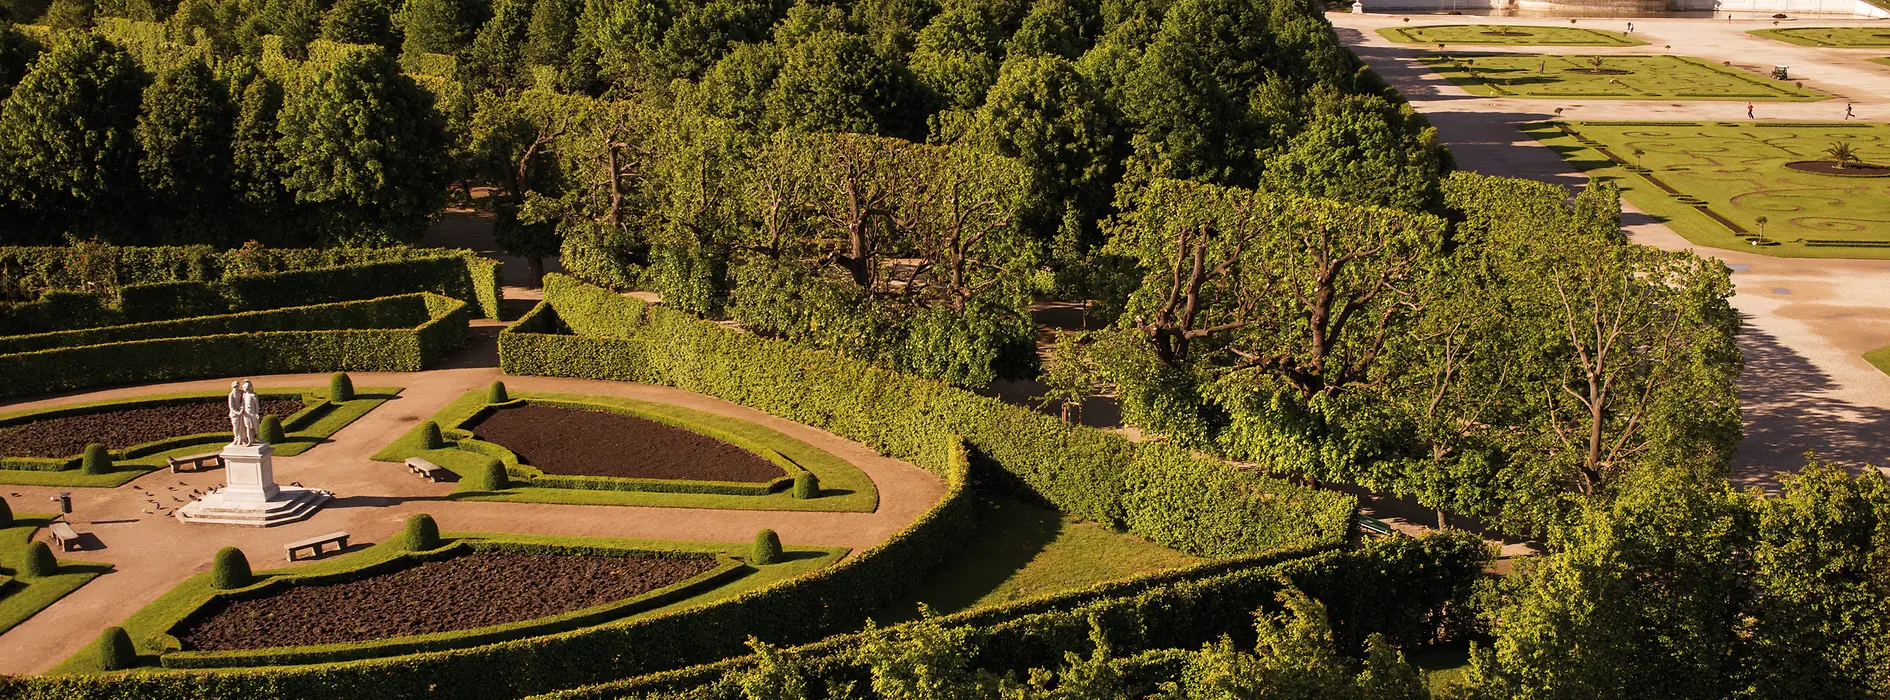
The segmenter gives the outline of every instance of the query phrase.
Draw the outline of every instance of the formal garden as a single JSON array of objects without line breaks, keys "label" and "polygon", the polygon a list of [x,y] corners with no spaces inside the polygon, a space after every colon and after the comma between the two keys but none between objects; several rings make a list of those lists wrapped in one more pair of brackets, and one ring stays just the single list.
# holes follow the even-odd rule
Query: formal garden
[{"label": "formal garden", "polygon": [[1861,122],[1815,123],[1723,123],[1573,122],[1533,125],[1528,132],[1595,177],[1610,177],[1639,208],[1667,221],[1673,229],[1699,245],[1738,247],[1773,256],[1890,258],[1890,125]]},{"label": "formal garden", "polygon": [[1804,46],[1844,48],[1875,48],[1890,47],[1890,31],[1879,27],[1796,27],[1765,29],[1752,31],[1753,35]]},{"label": "formal garden", "polygon": [[1728,65],[1719,65],[1696,58],[1670,55],[1603,55],[1489,54],[1453,53],[1422,56],[1420,60],[1450,82],[1477,96],[1543,99],[1573,98],[1650,100],[1657,99],[1773,101],[1816,101],[1830,98],[1797,82],[1780,81]]},{"label": "formal garden", "polygon": [[[125,4],[22,0],[0,12],[0,431],[0,697],[41,698],[1139,698],[1870,697],[1890,692],[1883,553],[1890,550],[1890,483],[1812,460],[1770,495],[1736,489],[1727,477],[1743,431],[1731,272],[1715,259],[1631,244],[1619,225],[1625,180],[1568,188],[1458,171],[1432,126],[1342,45],[1319,9],[1293,0],[577,3],[560,0]],[[1678,57],[1450,56],[1437,65],[1493,94],[1816,100],[1799,86]],[[1779,170],[1867,188],[1878,152],[1859,127],[1848,159],[1784,141]],[[1700,164],[1711,148],[1643,146],[1650,174],[1748,167],[1749,156]],[[1404,499],[1422,515],[1393,525],[1361,513],[1361,495]],[[1038,322],[1049,307],[1082,310],[1077,324]],[[1864,189],[1841,216],[1869,219]]]},{"label": "formal garden", "polygon": [[1615,47],[1640,46],[1649,43],[1619,32],[1572,26],[1551,26],[1476,24],[1458,25],[1425,25],[1390,27],[1377,30],[1380,35],[1391,41],[1406,44],[1437,45],[1574,46],[1604,46]]}]

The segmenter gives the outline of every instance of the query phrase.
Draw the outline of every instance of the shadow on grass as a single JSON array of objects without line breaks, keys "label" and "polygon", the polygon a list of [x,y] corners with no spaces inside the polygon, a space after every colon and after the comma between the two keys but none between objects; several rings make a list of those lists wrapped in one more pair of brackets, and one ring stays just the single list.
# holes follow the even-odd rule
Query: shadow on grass
[{"label": "shadow on grass", "polygon": [[880,611],[874,618],[884,624],[919,618],[918,604],[925,604],[936,614],[949,614],[969,607],[997,589],[1030,562],[1061,535],[1065,526],[1061,515],[1055,511],[1011,502],[985,499],[981,504],[982,521],[974,539],[929,576],[929,581],[912,594]]}]

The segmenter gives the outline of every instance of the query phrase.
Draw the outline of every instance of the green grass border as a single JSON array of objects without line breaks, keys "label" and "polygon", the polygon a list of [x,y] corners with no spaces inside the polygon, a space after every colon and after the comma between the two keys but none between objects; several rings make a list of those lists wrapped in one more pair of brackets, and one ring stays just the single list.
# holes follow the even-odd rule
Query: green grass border
[{"label": "green grass border", "polygon": [[1440,24],[1386,27],[1375,30],[1380,36],[1394,43],[1437,46],[1440,42],[1417,39],[1409,33],[1419,30],[1464,27],[1508,27],[1565,31],[1576,31],[1593,35],[1605,40],[1606,43],[1517,42],[1491,41],[1487,42],[1465,41],[1441,42],[1445,45],[1526,46],[1626,47],[1650,45],[1650,42],[1634,38],[1623,33],[1582,27],[1569,27],[1534,25],[1482,24]]},{"label": "green grass border", "polygon": [[[682,598],[661,600],[659,605],[644,607],[573,629],[625,622],[709,604],[831,566],[850,552],[849,548],[812,546],[784,544],[785,560],[774,565],[741,564],[740,576]],[[139,654],[143,673],[188,673],[206,670],[157,667],[161,655],[176,655],[166,647],[168,632],[218,595],[207,572],[191,576],[122,622]],[[529,547],[538,547],[702,553],[744,559],[752,544],[471,532],[445,532],[442,538],[451,542],[436,553],[459,544],[498,543]],[[339,576],[372,567],[383,566],[409,553],[397,537],[356,552],[289,568],[257,571],[258,584],[242,590],[257,591],[276,578],[301,579]],[[98,673],[95,641],[55,666],[47,675]],[[502,640],[483,640],[449,647],[457,649],[570,631],[554,630]],[[354,661],[393,658],[425,651],[374,654]],[[296,648],[277,648],[273,653]],[[251,654],[271,650],[250,650]]]},{"label": "green grass border", "polygon": [[1861,357],[1881,372],[1890,375],[1890,346],[1880,348],[1864,353]]},{"label": "green grass border", "polygon": [[[728,434],[779,455],[819,478],[822,496],[812,499],[795,499],[789,491],[778,490],[762,495],[747,495],[639,490],[635,491],[517,486],[498,491],[475,490],[463,486],[449,497],[460,500],[540,503],[827,512],[872,512],[878,507],[878,492],[870,477],[846,460],[812,445],[752,422],[667,404],[617,397],[514,390],[509,397],[514,400],[546,400],[615,409],[716,437]],[[488,452],[459,449],[456,442],[443,449],[424,450],[419,425],[372,456],[374,461],[398,463],[414,455],[425,458],[464,478],[496,456],[504,462],[505,457]],[[466,392],[428,418],[448,433],[486,408],[486,388]],[[491,444],[469,440],[468,446]],[[450,442],[464,430],[446,436]],[[515,455],[507,471],[514,472]]]},{"label": "green grass border", "polygon": [[[97,562],[59,561],[59,569],[53,576],[37,579],[19,578],[19,572],[7,566],[0,566],[7,576],[13,577],[11,584],[5,584],[5,594],[0,596],[0,634],[5,633],[111,569],[111,565]],[[11,565],[20,561],[26,548],[37,531],[53,522],[56,516],[48,514],[15,514],[13,525],[0,530],[0,563]]]},{"label": "green grass border", "polygon": [[[172,437],[115,451],[113,470],[92,476],[79,471],[79,458],[0,458],[0,484],[94,488],[118,487],[151,472],[169,467],[165,458],[201,452],[204,446],[225,443],[229,433],[218,432]],[[300,455],[404,391],[404,387],[364,387],[356,390],[356,398],[339,404],[326,400],[326,388],[286,387],[258,391],[263,396],[300,396],[306,407],[283,421],[287,440],[275,446],[275,456],[288,457]],[[25,410],[0,415],[0,423],[60,415],[100,412],[187,399],[224,397],[228,392],[212,390],[139,396]],[[34,465],[25,469],[14,465]]]},{"label": "green grass border", "polygon": [[1814,39],[1803,38],[1790,33],[1817,30],[1844,29],[1875,30],[1883,31],[1884,27],[1850,27],[1786,27],[1751,30],[1748,34],[1776,41],[1802,46],[1826,48],[1890,48],[1890,38],[1885,38],[1879,43],[1827,43]]},{"label": "green grass border", "polygon": [[1875,58],[1867,59],[1869,62],[1885,66],[1890,68],[1890,57],[1882,57],[1880,58]]},{"label": "green grass border", "polygon": [[[1781,241],[1779,245],[1755,246],[1692,206],[1669,195],[1623,165],[1612,161],[1591,146],[1584,144],[1556,127],[1557,122],[1552,120],[1519,125],[1521,131],[1558,154],[1572,167],[1593,178],[1611,182],[1620,187],[1623,197],[1654,219],[1668,226],[1692,244],[1705,247],[1734,250],[1780,258],[1823,259],[1890,259],[1890,247],[1813,247]],[[1717,123],[1708,121],[1678,122],[1598,121],[1566,122],[1579,129],[1581,125],[1616,126],[1648,125],[1669,126],[1707,125]],[[1826,128],[1848,124],[1844,122],[1809,124],[1762,122],[1739,125],[1753,128],[1807,126]],[[1876,123],[1850,122],[1857,127],[1876,127]]]},{"label": "green grass border", "polygon": [[1732,94],[1725,95],[1685,94],[1636,95],[1616,92],[1514,93],[1502,90],[1486,79],[1472,78],[1453,66],[1457,58],[1551,58],[1571,60],[1589,57],[1581,54],[1496,53],[1459,53],[1446,54],[1433,53],[1416,57],[1431,71],[1475,96],[1539,100],[1594,99],[1632,101],[1651,101],[1656,100],[1786,102],[1815,102],[1831,99],[1830,95],[1782,81],[1778,81],[1694,57],[1665,54],[1603,54],[1604,58],[1614,59],[1637,58],[1667,59],[1689,64],[1751,84],[1770,93],[1766,95]]}]

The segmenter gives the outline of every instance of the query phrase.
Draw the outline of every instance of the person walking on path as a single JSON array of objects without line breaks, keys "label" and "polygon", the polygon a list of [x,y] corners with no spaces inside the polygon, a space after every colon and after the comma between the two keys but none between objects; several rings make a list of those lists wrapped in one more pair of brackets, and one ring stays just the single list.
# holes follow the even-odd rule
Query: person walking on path
[{"label": "person walking on path", "polygon": [[1846,107],[1846,111],[1844,119],[1847,120],[1854,118],[1854,105],[1851,103],[1847,103]]},{"label": "person walking on path", "polygon": [[1755,119],[1754,112],[1754,103],[1749,102],[1747,106],[1748,118],[1751,119]]},{"label": "person walking on path", "polygon": [[1626,26],[1626,33],[1631,34],[1634,30],[1634,25],[1632,22],[1628,22]]}]

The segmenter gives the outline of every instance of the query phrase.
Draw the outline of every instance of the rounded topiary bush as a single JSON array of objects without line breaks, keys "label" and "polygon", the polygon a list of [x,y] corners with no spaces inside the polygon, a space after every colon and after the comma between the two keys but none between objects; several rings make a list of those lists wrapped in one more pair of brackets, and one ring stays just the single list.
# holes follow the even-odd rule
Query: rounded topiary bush
[{"label": "rounded topiary bush", "polygon": [[510,400],[505,384],[501,381],[495,381],[489,386],[487,399],[487,403],[492,404],[504,403]]},{"label": "rounded topiary bush", "polygon": [[228,590],[250,586],[254,581],[251,568],[244,553],[236,547],[224,547],[215,554],[213,561],[212,574],[214,586],[219,589]]},{"label": "rounded topiary bush", "polygon": [[445,444],[440,428],[434,421],[426,421],[421,425],[423,449],[433,450],[443,448]]},{"label": "rounded topiary bush", "polygon": [[752,564],[764,565],[778,563],[782,558],[782,544],[777,534],[772,529],[762,529],[756,534],[749,558]]},{"label": "rounded topiary bush", "polygon": [[496,459],[490,459],[471,475],[469,487],[476,490],[493,491],[502,490],[509,487],[509,476],[502,462]]},{"label": "rounded topiary bush", "polygon": [[286,435],[280,418],[274,415],[265,415],[258,421],[258,438],[261,442],[274,444],[286,441]]},{"label": "rounded topiary bush", "polygon": [[82,461],[82,473],[95,475],[109,472],[113,466],[113,460],[111,454],[103,444],[97,443],[90,443],[85,449]]},{"label": "rounded topiary bush", "polygon": [[23,578],[42,578],[56,574],[58,570],[58,564],[49,546],[42,542],[35,541],[28,544],[18,568]]},{"label": "rounded topiary bush", "polygon": [[129,669],[136,665],[136,653],[128,634],[122,627],[115,626],[104,629],[98,643],[98,663],[101,670],[112,671]]},{"label": "rounded topiary bush", "polygon": [[403,535],[404,541],[409,551],[425,551],[439,548],[441,544],[438,527],[433,518],[427,514],[415,514],[407,519]]},{"label": "rounded topiary bush", "polygon": [[811,472],[803,472],[796,475],[793,483],[792,492],[793,497],[797,499],[809,499],[818,498],[820,491],[819,479]]},{"label": "rounded topiary bush", "polygon": [[355,391],[350,376],[343,372],[337,372],[330,376],[327,399],[338,402],[352,400],[355,396]]},{"label": "rounded topiary bush", "polygon": [[0,498],[0,528],[12,527],[13,522],[13,515],[9,505],[4,498]]}]

